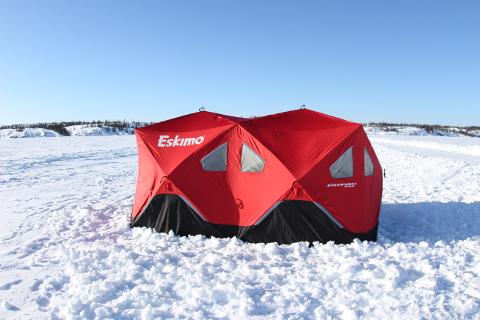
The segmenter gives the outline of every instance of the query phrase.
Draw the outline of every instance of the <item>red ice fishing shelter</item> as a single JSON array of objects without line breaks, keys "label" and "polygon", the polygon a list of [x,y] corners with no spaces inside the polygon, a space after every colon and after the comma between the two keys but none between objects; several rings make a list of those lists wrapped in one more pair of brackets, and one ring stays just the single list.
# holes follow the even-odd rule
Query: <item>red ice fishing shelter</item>
[{"label": "red ice fishing shelter", "polygon": [[179,235],[203,235],[219,237],[237,237],[249,242],[267,242],[290,243],[299,241],[348,243],[357,238],[364,240],[376,240],[382,189],[382,168],[361,125],[307,109],[301,109],[255,118],[242,118],[202,111],[136,129],[139,161],[138,177],[131,226],[149,227],[159,232],[173,232]]}]

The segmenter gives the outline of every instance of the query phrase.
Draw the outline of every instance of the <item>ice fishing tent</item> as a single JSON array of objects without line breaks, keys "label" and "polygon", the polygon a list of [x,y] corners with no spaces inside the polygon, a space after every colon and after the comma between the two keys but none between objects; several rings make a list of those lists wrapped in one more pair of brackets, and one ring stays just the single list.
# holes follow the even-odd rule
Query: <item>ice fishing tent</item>
[{"label": "ice fishing tent", "polygon": [[267,242],[290,243],[300,241],[334,241],[338,243],[349,243],[356,237],[363,240],[375,240],[382,192],[382,169],[361,124],[350,122],[307,109],[302,109],[256,118],[240,118],[202,111],[151,125],[136,130],[139,160],[139,170],[131,226],[151,227],[160,232],[172,231],[180,236],[201,234],[218,237],[237,237],[249,242]]}]

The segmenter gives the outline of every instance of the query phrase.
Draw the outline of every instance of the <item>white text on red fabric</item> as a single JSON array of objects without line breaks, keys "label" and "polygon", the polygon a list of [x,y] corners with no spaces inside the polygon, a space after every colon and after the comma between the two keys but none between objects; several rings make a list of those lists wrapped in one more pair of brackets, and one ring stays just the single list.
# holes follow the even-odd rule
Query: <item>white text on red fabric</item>
[{"label": "white text on red fabric", "polygon": [[160,135],[159,138],[158,143],[158,147],[181,147],[185,146],[198,145],[204,142],[204,136],[194,137],[185,137],[183,138],[178,135],[177,135],[173,138],[172,138],[168,135]]}]

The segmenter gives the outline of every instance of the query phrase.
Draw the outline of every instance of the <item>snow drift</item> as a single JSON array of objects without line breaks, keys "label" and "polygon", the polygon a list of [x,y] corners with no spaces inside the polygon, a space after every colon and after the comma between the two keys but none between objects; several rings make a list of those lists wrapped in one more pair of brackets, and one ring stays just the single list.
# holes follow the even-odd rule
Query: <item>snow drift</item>
[{"label": "snow drift", "polygon": [[[103,136],[126,135],[132,135],[135,131],[134,127],[120,128],[109,126],[100,126],[88,124],[65,126],[65,131],[71,136]],[[20,129],[0,129],[0,138],[28,138],[51,137],[61,137],[68,134],[64,133],[63,135],[53,130],[41,128],[22,128]]]},{"label": "snow drift", "polygon": [[132,128],[120,129],[112,127],[106,126],[101,127],[88,125],[74,125],[65,127],[71,136],[95,136],[118,135],[129,135],[134,134],[134,129]]},{"label": "snow drift", "polygon": [[61,136],[60,134],[52,130],[45,129],[41,128],[26,128],[20,131],[16,129],[0,129],[0,138],[24,138],[45,137],[57,137]]}]

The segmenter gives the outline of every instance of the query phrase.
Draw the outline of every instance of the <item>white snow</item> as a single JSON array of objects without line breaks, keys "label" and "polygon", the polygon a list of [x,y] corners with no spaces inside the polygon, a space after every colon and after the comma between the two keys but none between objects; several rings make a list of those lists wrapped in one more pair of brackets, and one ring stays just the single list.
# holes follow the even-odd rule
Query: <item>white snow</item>
[{"label": "white snow", "polygon": [[379,135],[405,135],[426,136],[430,134],[424,129],[415,127],[389,127],[392,129],[389,131],[385,130],[385,128],[374,126],[364,126],[364,128],[367,133],[371,133]]},{"label": "white snow", "polygon": [[[443,130],[435,129],[430,132],[420,127],[408,126],[390,125],[382,126],[374,125],[376,126],[367,125],[363,127],[367,133],[378,135],[395,136],[401,135],[412,136],[437,136],[460,137],[466,137],[465,128],[457,127],[449,127]],[[480,137],[480,130],[468,130],[468,135],[475,137]]]},{"label": "white snow", "polygon": [[202,236],[186,237],[154,233],[146,229],[129,229],[127,219],[132,205],[137,167],[135,140],[134,136],[69,137],[62,139],[0,139],[0,301],[0,319],[98,319],[219,318],[242,319],[284,318],[349,319],[480,319],[480,140],[476,138],[459,138],[423,136],[396,136],[371,133],[372,142],[386,171],[382,212],[377,243],[355,242],[348,245],[318,244],[310,248],[305,242],[282,247],[275,244],[248,244],[235,239],[208,239]]},{"label": "white snow", "polygon": [[[100,126],[87,124],[85,125],[78,125],[66,126],[65,128],[71,136],[99,136],[122,135],[130,135],[134,134],[134,128],[128,128],[122,129],[109,126]],[[22,138],[45,137],[61,137],[64,136],[52,130],[45,129],[41,128],[25,128],[20,130],[14,129],[0,129],[0,139],[5,138]]]},{"label": "white snow", "polygon": [[71,136],[93,136],[116,135],[126,135],[135,133],[133,128],[119,129],[107,126],[102,127],[89,125],[73,125],[65,127]]},{"label": "white snow", "polygon": [[23,138],[44,137],[57,137],[62,136],[56,132],[55,131],[41,128],[26,128],[20,131],[19,131],[15,129],[0,129],[0,138]]}]

